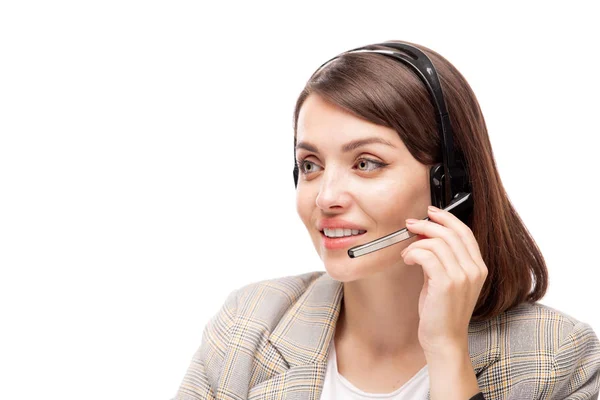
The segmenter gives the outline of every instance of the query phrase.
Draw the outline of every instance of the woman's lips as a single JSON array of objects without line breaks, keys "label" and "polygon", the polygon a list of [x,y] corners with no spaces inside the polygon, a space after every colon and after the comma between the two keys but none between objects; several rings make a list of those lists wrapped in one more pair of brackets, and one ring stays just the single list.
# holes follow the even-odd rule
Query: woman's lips
[{"label": "woman's lips", "polygon": [[361,234],[341,237],[332,238],[328,237],[321,231],[321,234],[325,248],[332,250],[341,249],[348,247],[356,240],[362,237],[366,232]]}]

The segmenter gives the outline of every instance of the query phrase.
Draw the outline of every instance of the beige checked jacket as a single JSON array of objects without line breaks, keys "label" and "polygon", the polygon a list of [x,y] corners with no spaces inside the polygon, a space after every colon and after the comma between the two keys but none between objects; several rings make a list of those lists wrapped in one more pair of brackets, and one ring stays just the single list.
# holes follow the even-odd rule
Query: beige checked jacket
[{"label": "beige checked jacket", "polygon": [[[231,292],[221,310],[206,324],[200,346],[193,359],[174,399],[181,400],[215,399],[220,400],[262,399],[316,400],[320,398],[326,370],[329,343],[333,337],[343,295],[343,286],[322,270],[299,275],[253,283]],[[486,399],[526,400],[531,399],[597,399],[600,386],[600,341],[590,326],[554,309],[538,303],[524,303],[487,321],[472,322],[469,327],[469,352],[479,385]]]}]

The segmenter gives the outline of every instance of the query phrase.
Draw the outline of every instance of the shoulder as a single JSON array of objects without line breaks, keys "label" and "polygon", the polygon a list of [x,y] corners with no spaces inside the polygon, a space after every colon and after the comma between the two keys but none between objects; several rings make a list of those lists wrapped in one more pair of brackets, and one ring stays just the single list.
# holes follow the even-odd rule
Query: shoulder
[{"label": "shoulder", "polygon": [[253,282],[238,288],[231,292],[219,312],[214,318],[219,319],[227,319],[228,325],[232,325],[235,319],[241,318],[246,322],[253,321],[263,324],[268,329],[272,329],[279,321],[283,315],[325,272],[320,270],[296,275],[286,276]]},{"label": "shoulder", "polygon": [[510,321],[516,319],[524,321],[529,319],[534,320],[551,320],[560,324],[560,325],[573,326],[581,322],[574,317],[560,310],[538,302],[524,302],[499,315],[500,320]]},{"label": "shoulder", "polygon": [[499,337],[498,344],[502,353],[511,356],[516,356],[533,350],[542,357],[547,357],[549,365],[556,370],[561,368],[560,357],[566,354],[573,355],[571,351],[564,351],[570,347],[581,349],[585,347],[600,360],[600,344],[596,334],[590,325],[570,315],[555,308],[535,302],[531,303],[525,302],[499,315],[495,320],[495,328]]},{"label": "shoulder", "polygon": [[[244,368],[245,362],[238,365],[230,364],[232,359],[238,359],[241,354],[255,354],[260,346],[265,345],[263,340],[275,326],[288,309],[325,273],[317,271],[294,276],[288,276],[253,282],[230,292],[219,310],[208,322],[203,331],[201,345],[195,353],[176,398],[195,399],[208,399],[221,398],[215,392],[225,366],[231,369],[230,373],[236,373],[235,368],[243,368],[237,377],[249,375]],[[230,354],[241,349],[244,351],[234,356]],[[279,367],[271,360],[269,365],[273,368]]]},{"label": "shoulder", "polygon": [[238,299],[246,300],[256,297],[259,292],[261,296],[268,296],[271,300],[276,300],[282,297],[288,299],[296,299],[304,293],[310,286],[314,282],[326,272],[322,271],[314,271],[296,275],[286,276],[253,282],[237,289],[238,295]]},{"label": "shoulder", "polygon": [[552,307],[535,302],[533,303],[525,302],[497,316],[492,322],[500,336],[506,336],[510,334],[509,341],[517,341],[524,336],[531,339],[536,338],[537,342],[530,342],[532,347],[539,346],[543,346],[547,348],[554,348],[565,341],[569,336],[576,332],[583,332],[595,336],[591,326],[566,313]]},{"label": "shoulder", "polygon": [[531,304],[527,302],[519,305],[499,315],[491,320],[490,328],[495,331],[499,357],[497,362],[493,364],[488,372],[489,383],[516,393],[524,398],[542,398],[555,399],[575,398],[588,399],[600,390],[600,340],[590,325],[554,308],[536,302]]}]

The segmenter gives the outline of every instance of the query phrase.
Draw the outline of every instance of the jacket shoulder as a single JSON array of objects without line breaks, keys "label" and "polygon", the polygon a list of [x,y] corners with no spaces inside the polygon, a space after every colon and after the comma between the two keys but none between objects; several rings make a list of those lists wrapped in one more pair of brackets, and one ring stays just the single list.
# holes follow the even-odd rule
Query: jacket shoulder
[{"label": "jacket shoulder", "polygon": [[[317,271],[294,276],[288,276],[251,283],[230,292],[220,309],[208,322],[203,331],[201,344],[194,355],[177,393],[175,399],[188,400],[212,400],[222,398],[221,388],[225,387],[230,376],[235,376],[241,385],[244,379],[250,377],[250,373],[245,369],[247,365],[251,365],[254,361],[242,362],[241,357],[259,352],[259,348],[266,346],[264,339],[285,313],[323,272]],[[269,367],[274,370],[285,368],[271,360]],[[231,358],[238,359],[237,363],[231,364]],[[235,356],[230,355],[241,349]]]},{"label": "jacket shoulder", "polygon": [[509,321],[513,326],[517,320],[524,322],[525,321],[533,321],[538,320],[551,321],[559,326],[572,327],[582,322],[576,318],[568,314],[550,306],[537,302],[524,302],[510,309],[499,315],[499,320]]},{"label": "jacket shoulder", "polygon": [[[483,378],[487,386],[495,388],[503,393],[501,398],[515,399],[519,398],[570,399],[591,399],[600,389],[600,340],[590,325],[554,308],[536,302],[532,303],[526,302],[500,314],[494,320],[492,325],[497,334],[496,342],[499,350],[500,358],[486,370]],[[494,398],[491,392],[489,397]]]},{"label": "jacket shoulder", "polygon": [[237,289],[237,312],[239,317],[246,321],[253,321],[257,323],[263,324],[266,329],[270,331],[275,327],[285,313],[310,287],[315,281],[325,273],[324,271],[315,271],[296,275],[280,277],[254,282]]}]

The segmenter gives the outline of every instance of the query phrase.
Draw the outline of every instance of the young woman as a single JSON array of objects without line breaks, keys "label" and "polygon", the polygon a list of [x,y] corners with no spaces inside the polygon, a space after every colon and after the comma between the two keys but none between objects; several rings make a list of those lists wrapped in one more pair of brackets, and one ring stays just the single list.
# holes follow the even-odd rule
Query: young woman
[{"label": "young woman", "polygon": [[[498,175],[482,112],[467,81],[446,59],[426,47],[406,42],[391,41],[345,52],[326,63],[315,72],[300,95],[294,114],[295,175],[298,212],[327,270],[249,284],[231,293],[219,313],[206,325],[201,344],[177,393],[176,399],[472,399],[597,399],[600,388],[600,341],[590,326],[557,310],[537,303],[546,293],[548,278],[543,257],[509,200]],[[444,165],[443,183],[454,190],[462,175],[464,189],[471,193],[472,206],[463,217],[428,205],[448,206],[450,197],[434,193],[437,184],[433,172],[436,165]],[[360,256],[350,257],[348,251],[406,227],[411,238]],[[449,170],[448,148],[458,161],[458,167]],[[444,96],[435,95],[435,83],[436,78]],[[422,77],[410,63],[421,64]],[[391,54],[403,54],[404,63]]]}]

